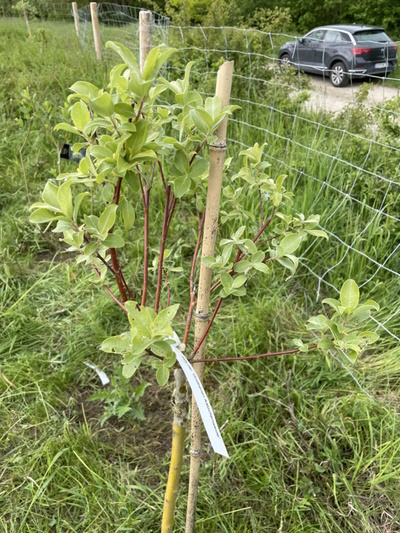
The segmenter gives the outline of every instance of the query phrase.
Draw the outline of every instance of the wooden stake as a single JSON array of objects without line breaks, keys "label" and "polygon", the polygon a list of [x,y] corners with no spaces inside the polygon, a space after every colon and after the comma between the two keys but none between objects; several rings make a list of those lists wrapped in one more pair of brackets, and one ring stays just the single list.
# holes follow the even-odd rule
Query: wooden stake
[{"label": "wooden stake", "polygon": [[143,72],[144,63],[147,56],[151,49],[152,40],[151,33],[152,11],[139,11],[139,28],[140,50],[140,71]]},{"label": "wooden stake", "polygon": [[[224,162],[226,150],[226,136],[228,116],[227,116],[216,131],[217,139],[210,147],[210,166],[202,249],[202,257],[209,256],[214,256],[216,242]],[[192,404],[191,447],[190,451],[191,457],[188,502],[185,533],[194,533],[201,454],[201,436],[202,420],[196,403],[193,397]],[[195,347],[203,335],[209,320],[209,303],[212,271],[201,262],[197,306],[195,316]],[[220,97],[223,107],[229,105],[233,71],[233,61],[222,64],[217,75],[216,95]],[[204,363],[198,363],[194,367],[199,379],[203,380]],[[204,340],[194,359],[204,359],[206,344]]]},{"label": "wooden stake", "polygon": [[97,4],[96,2],[91,2],[90,5],[91,16],[93,31],[95,48],[96,52],[97,58],[100,62],[102,60],[101,41],[100,36],[100,32],[98,19]]},{"label": "wooden stake", "polygon": [[79,24],[79,17],[77,4],[76,2],[72,2],[72,7],[75,25],[76,33],[79,38],[80,27]]}]

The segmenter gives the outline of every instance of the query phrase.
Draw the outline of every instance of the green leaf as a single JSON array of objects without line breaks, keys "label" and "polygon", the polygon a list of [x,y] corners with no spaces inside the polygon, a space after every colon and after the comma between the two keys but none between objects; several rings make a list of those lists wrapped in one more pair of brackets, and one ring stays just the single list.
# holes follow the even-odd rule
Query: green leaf
[{"label": "green leaf", "polygon": [[104,146],[99,145],[95,145],[90,148],[90,155],[91,155],[97,159],[100,159],[113,158],[114,152],[108,148]]},{"label": "green leaf", "polygon": [[213,118],[203,109],[199,108],[197,109],[193,109],[190,111],[190,115],[196,127],[204,134],[208,134],[212,127],[213,123]]},{"label": "green leaf", "polygon": [[216,260],[214,257],[210,256],[204,256],[201,261],[209,268],[212,268],[216,261]]},{"label": "green leaf", "polygon": [[240,287],[240,288],[233,290],[232,294],[238,297],[245,296],[246,294],[246,288],[244,287]]},{"label": "green leaf", "polygon": [[114,107],[111,95],[105,92],[96,98],[90,100],[91,108],[99,115],[105,117],[110,117],[114,112]]},{"label": "green leaf", "polygon": [[151,349],[153,353],[159,356],[164,358],[170,356],[173,352],[171,346],[168,342],[164,341],[157,341],[151,344]]},{"label": "green leaf", "polygon": [[243,259],[234,265],[234,271],[237,273],[242,273],[246,271],[247,269],[252,267],[253,266],[251,262]]},{"label": "green leaf", "polygon": [[135,219],[135,211],[131,203],[127,199],[123,199],[119,204],[124,222],[125,229],[129,230],[134,225]]},{"label": "green leaf", "polygon": [[220,276],[221,282],[225,290],[229,291],[232,287],[233,283],[233,281],[232,277],[228,274],[223,272]]},{"label": "green leaf", "polygon": [[279,247],[283,250],[283,254],[286,255],[291,254],[296,251],[299,246],[300,246],[302,239],[301,235],[295,234],[290,234],[283,238],[279,245]]},{"label": "green leaf", "polygon": [[340,312],[344,310],[342,309],[341,308],[341,304],[338,300],[330,298],[327,298],[322,301],[323,304],[326,304],[333,308],[338,314],[343,314]]},{"label": "green leaf", "polygon": [[73,106],[71,110],[71,118],[73,122],[75,127],[81,132],[90,121],[91,117],[88,109],[85,103],[81,101],[77,101]]},{"label": "green leaf", "polygon": [[122,335],[113,336],[106,339],[102,342],[100,348],[101,350],[107,353],[116,353],[125,355],[130,352],[131,346],[131,340],[129,337]]},{"label": "green leaf", "polygon": [[60,210],[60,207],[59,202],[57,196],[58,191],[58,187],[54,184],[52,182],[48,181],[46,184],[42,194],[42,198],[45,203],[57,209],[58,210]]},{"label": "green leaf", "polygon": [[197,156],[190,167],[190,177],[193,179],[203,175],[204,174],[208,171],[209,166],[209,162],[205,159]]},{"label": "green leaf", "polygon": [[115,113],[127,118],[136,118],[137,112],[133,109],[131,104],[126,103],[118,103],[114,105],[114,109]]},{"label": "green leaf", "polygon": [[29,218],[30,222],[39,224],[41,223],[48,222],[56,218],[57,216],[56,214],[44,208],[40,208],[32,213]]},{"label": "green leaf", "polygon": [[78,129],[67,123],[58,123],[54,128],[55,131],[59,131],[61,130],[66,131],[73,134],[83,136],[79,133]]},{"label": "green leaf", "polygon": [[81,94],[91,98],[95,98],[98,96],[99,90],[99,89],[92,84],[84,81],[79,81],[75,83],[69,89],[73,91],[73,92]]},{"label": "green leaf", "polygon": [[152,49],[147,56],[143,67],[143,71],[142,75],[145,80],[149,80],[151,78],[155,78],[162,66],[172,54],[177,51],[174,49],[166,49],[165,45],[161,45]]},{"label": "green leaf", "polygon": [[110,233],[102,242],[103,245],[108,247],[109,248],[119,248],[124,246],[125,242],[122,236],[118,234],[114,233]]},{"label": "green leaf", "polygon": [[162,387],[168,382],[169,378],[169,373],[170,373],[169,369],[166,365],[162,364],[157,370],[156,373],[156,377],[158,384]]},{"label": "green leaf", "polygon": [[72,192],[71,191],[71,182],[65,182],[58,188],[57,197],[60,207],[62,211],[67,217],[72,218],[73,214]]},{"label": "green leaf", "polygon": [[323,230],[319,230],[309,229],[311,230],[306,229],[306,232],[311,235],[318,237],[322,237],[328,240],[329,240],[328,234],[324,231]]},{"label": "green leaf", "polygon": [[379,335],[373,332],[369,331],[363,331],[358,335],[360,339],[364,340],[362,341],[366,340],[368,344],[370,344],[374,343],[379,339]]},{"label": "green leaf", "polygon": [[319,348],[325,351],[332,349],[335,347],[334,343],[329,339],[322,339],[318,344],[318,348]]},{"label": "green leaf", "polygon": [[191,182],[190,178],[187,176],[179,176],[174,180],[173,185],[173,190],[176,197],[176,198],[180,198],[183,196],[190,190]]},{"label": "green leaf", "polygon": [[330,321],[323,315],[319,315],[308,318],[307,329],[312,330],[318,330],[322,332],[329,328],[329,323]]},{"label": "green leaf", "polygon": [[125,174],[125,178],[124,178],[126,182],[130,188],[134,193],[138,193],[140,189],[140,185],[138,176],[135,172],[131,171],[129,171]]},{"label": "green leaf", "polygon": [[89,196],[89,192],[83,192],[79,194],[78,194],[75,199],[74,201],[73,218],[76,222],[77,221],[79,210],[80,207],[85,197]]},{"label": "green leaf", "polygon": [[169,327],[177,312],[179,308],[179,304],[175,304],[159,312],[157,316],[154,321],[154,329],[157,331],[162,331],[168,327]]},{"label": "green leaf", "polygon": [[109,48],[115,51],[122,59],[126,63],[130,69],[136,72],[139,72],[139,68],[137,60],[133,53],[124,45],[116,42],[108,41],[106,44],[106,48]]},{"label": "green leaf", "polygon": [[150,312],[146,307],[142,306],[140,312],[136,309],[129,313],[131,317],[132,315],[134,327],[136,328],[139,335],[146,338],[151,339],[152,327],[152,316]]},{"label": "green leaf", "polygon": [[260,271],[264,273],[269,273],[270,271],[268,265],[261,262],[257,263],[253,263],[252,266],[255,270]]},{"label": "green leaf", "polygon": [[114,204],[109,204],[105,209],[99,218],[99,223],[98,228],[100,235],[105,237],[108,232],[113,226],[115,222],[116,213],[118,206]]},{"label": "green leaf", "polygon": [[215,97],[210,97],[206,98],[205,103],[205,111],[212,117],[213,121],[214,121],[217,115],[221,112],[222,106],[221,99],[217,96],[213,96]]},{"label": "green leaf", "polygon": [[240,275],[233,278],[232,287],[233,289],[237,289],[241,287],[246,283],[247,279],[248,278],[244,275]]},{"label": "green leaf", "polygon": [[123,368],[122,373],[124,377],[128,379],[131,378],[139,367],[142,361],[143,357],[141,356],[134,359],[128,363],[123,363]]},{"label": "green leaf", "polygon": [[342,352],[349,361],[353,364],[357,361],[358,356],[358,352],[354,350],[348,350],[344,352]]},{"label": "green leaf", "polygon": [[340,299],[341,305],[345,308],[347,313],[349,314],[357,308],[359,301],[359,289],[355,281],[349,278],[343,285],[340,292]]},{"label": "green leaf", "polygon": [[249,252],[249,253],[254,254],[257,252],[257,248],[255,243],[250,239],[246,239],[244,244]]}]

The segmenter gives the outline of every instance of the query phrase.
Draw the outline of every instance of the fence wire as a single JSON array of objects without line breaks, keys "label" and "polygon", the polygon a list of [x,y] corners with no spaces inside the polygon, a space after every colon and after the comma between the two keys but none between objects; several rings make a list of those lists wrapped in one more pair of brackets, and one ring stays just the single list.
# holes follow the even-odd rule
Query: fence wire
[{"label": "fence wire", "polygon": [[[272,177],[287,174],[288,189],[295,192],[294,206],[299,213],[321,213],[321,225],[330,237],[329,244],[316,239],[303,250],[300,259],[301,266],[296,276],[299,284],[307,289],[308,298],[315,301],[329,294],[333,296],[346,278],[353,278],[370,298],[387,303],[375,319],[376,329],[387,332],[388,344],[400,341],[400,198],[399,194],[400,184],[400,79],[370,75],[369,81],[351,78],[347,87],[337,88],[329,84],[330,71],[321,72],[321,76],[303,74],[298,68],[283,68],[278,58],[280,47],[289,40],[297,40],[293,36],[232,27],[181,27],[170,25],[167,18],[154,12],[152,26],[153,44],[166,43],[179,51],[169,61],[165,75],[172,78],[181,77],[189,61],[194,61],[192,77],[198,91],[205,96],[214,94],[217,69],[224,60],[235,60],[235,70],[231,101],[242,107],[229,121],[229,139],[231,155],[254,144],[266,142],[265,157],[270,161]],[[138,8],[103,3],[98,5],[102,42],[113,39],[138,51]],[[89,7],[79,10],[82,45],[93,46]]]},{"label": "fence wire", "polygon": [[[145,10],[145,8],[121,5],[107,2],[97,3],[99,26],[100,24],[102,46],[106,61],[110,58],[110,53],[105,47],[105,43],[109,40],[115,40],[124,44],[132,50],[139,51],[139,12]],[[152,38],[153,46],[168,42],[168,38],[169,18],[156,12],[152,12]],[[78,13],[80,25],[80,39],[83,46],[94,47],[90,8],[90,4],[79,9]]]}]

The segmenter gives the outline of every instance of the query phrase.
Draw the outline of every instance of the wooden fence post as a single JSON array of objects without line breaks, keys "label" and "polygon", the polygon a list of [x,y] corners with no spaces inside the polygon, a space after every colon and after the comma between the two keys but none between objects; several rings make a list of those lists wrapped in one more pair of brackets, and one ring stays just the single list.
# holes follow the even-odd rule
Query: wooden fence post
[{"label": "wooden fence post", "polygon": [[145,60],[147,56],[151,49],[152,40],[151,37],[151,33],[152,11],[139,11],[139,29],[140,51],[140,70],[142,73]]},{"label": "wooden fence post", "polygon": [[93,31],[95,48],[97,57],[100,62],[102,59],[100,32],[98,19],[97,4],[96,2],[91,2],[90,5],[91,16]]},{"label": "wooden fence post", "polygon": [[80,27],[79,26],[79,17],[77,4],[76,2],[72,2],[72,7],[75,25],[76,33],[79,38]]}]

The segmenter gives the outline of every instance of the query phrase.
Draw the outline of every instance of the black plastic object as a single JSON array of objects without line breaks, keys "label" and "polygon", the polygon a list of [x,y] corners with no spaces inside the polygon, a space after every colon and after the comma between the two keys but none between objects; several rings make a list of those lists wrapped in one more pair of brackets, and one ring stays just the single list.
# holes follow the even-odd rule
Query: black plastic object
[{"label": "black plastic object", "polygon": [[73,145],[68,143],[65,143],[62,147],[60,155],[61,158],[73,161],[75,161],[79,162],[86,154],[86,147],[82,148],[78,152],[74,152],[73,149]]}]

